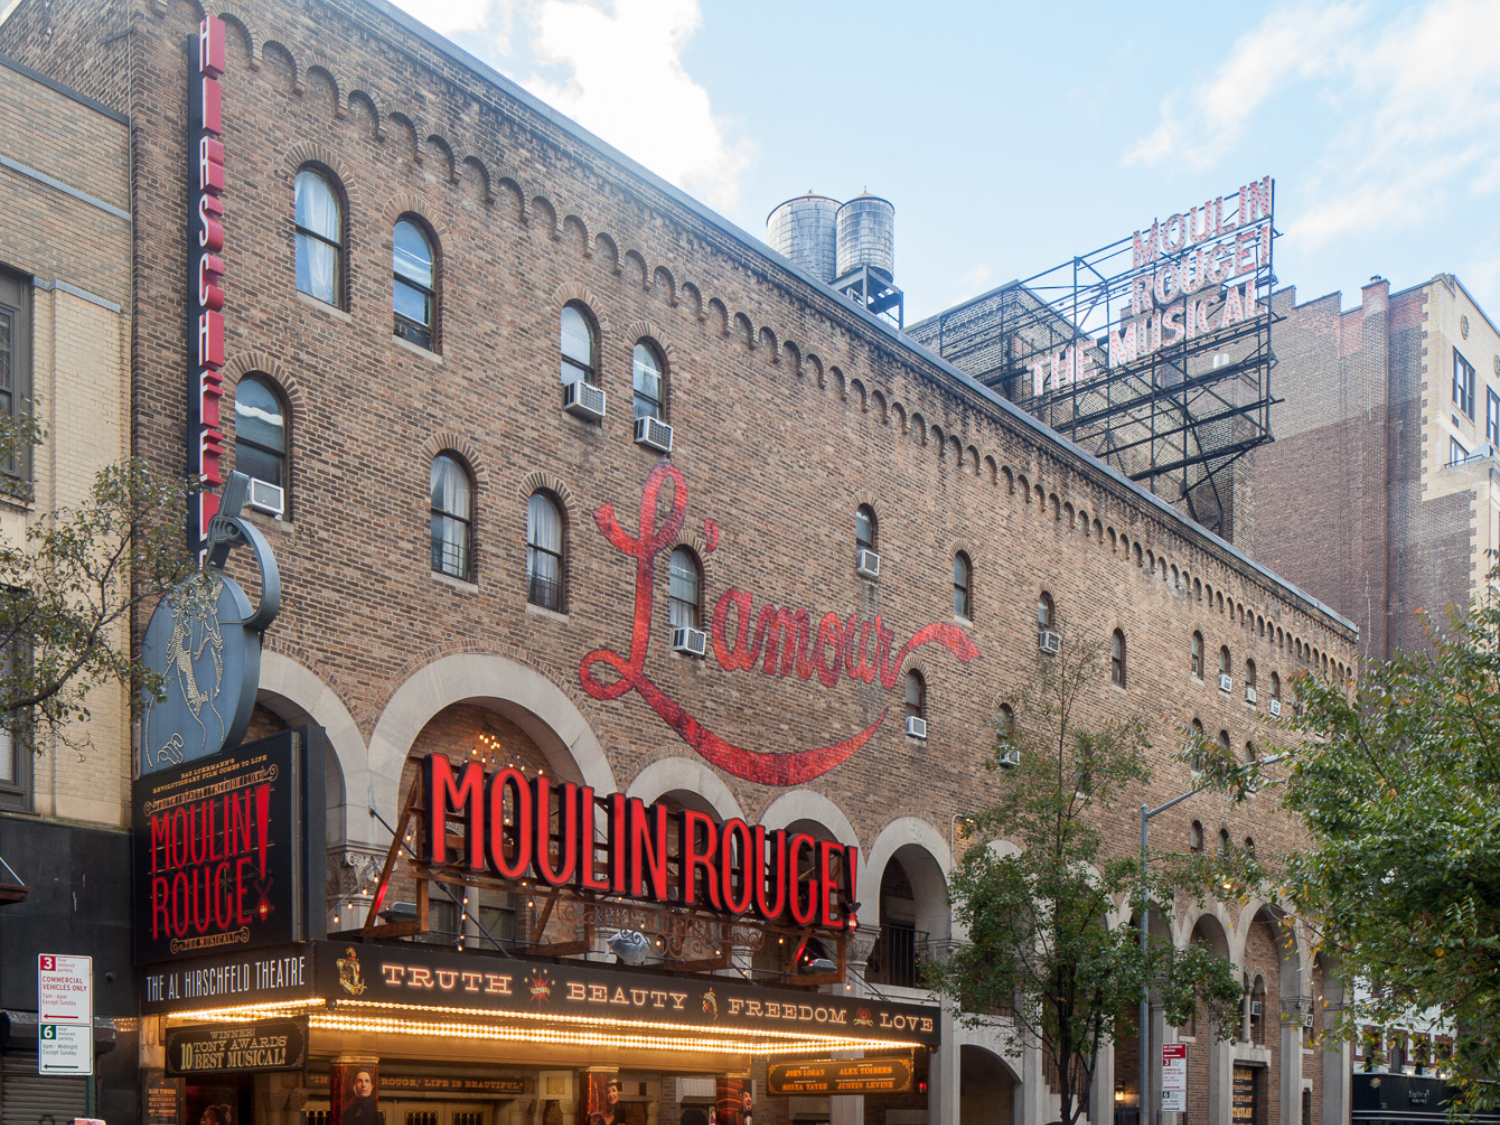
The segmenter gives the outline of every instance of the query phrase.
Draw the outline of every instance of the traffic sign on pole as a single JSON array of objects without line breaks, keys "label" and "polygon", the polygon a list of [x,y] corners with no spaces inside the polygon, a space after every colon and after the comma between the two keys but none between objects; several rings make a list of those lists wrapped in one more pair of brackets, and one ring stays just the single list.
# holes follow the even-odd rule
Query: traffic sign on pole
[{"label": "traffic sign on pole", "polygon": [[1186,1111],[1187,1073],[1187,1045],[1182,1043],[1162,1044],[1161,1055],[1161,1112],[1181,1113]]},{"label": "traffic sign on pole", "polygon": [[92,957],[43,954],[38,957],[37,993],[38,999],[38,1074],[92,1075],[94,1059],[93,1042]]}]

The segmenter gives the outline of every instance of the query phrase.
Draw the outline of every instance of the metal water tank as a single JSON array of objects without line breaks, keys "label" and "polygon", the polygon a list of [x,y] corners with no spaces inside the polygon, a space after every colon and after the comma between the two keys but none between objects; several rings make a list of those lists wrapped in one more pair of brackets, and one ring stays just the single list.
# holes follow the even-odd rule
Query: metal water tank
[{"label": "metal water tank", "polygon": [[842,277],[862,267],[868,267],[889,282],[894,277],[894,206],[887,200],[865,193],[844,204],[837,212],[837,249],[836,262],[837,276]]},{"label": "metal water tank", "polygon": [[840,208],[839,201],[810,192],[806,195],[789,200],[774,208],[767,220],[768,240],[773,248],[800,268],[826,283],[832,282],[836,275],[837,254],[836,249],[837,218]]}]

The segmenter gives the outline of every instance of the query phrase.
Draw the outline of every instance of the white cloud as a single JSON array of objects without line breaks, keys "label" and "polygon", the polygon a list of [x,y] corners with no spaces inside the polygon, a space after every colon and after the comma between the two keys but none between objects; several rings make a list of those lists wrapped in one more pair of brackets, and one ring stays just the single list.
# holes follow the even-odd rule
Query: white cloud
[{"label": "white cloud", "polygon": [[733,210],[738,204],[739,180],[752,158],[749,144],[730,141],[725,123],[714,115],[708,91],[687,73],[680,55],[702,19],[697,0],[615,0],[610,11],[581,0],[543,0],[536,13],[534,55],[571,73],[560,83],[535,77],[526,83],[535,93],[655,172],[723,209]]},{"label": "white cloud", "polygon": [[702,21],[698,0],[396,0],[416,16],[444,35],[471,34],[493,45],[485,57],[507,74],[516,75],[515,59],[528,59],[533,72],[517,79],[532,92],[660,176],[730,213],[738,207],[740,180],[755,155],[749,142],[732,138],[730,125],[714,114],[708,90],[688,73],[681,55]]},{"label": "white cloud", "polygon": [[[1306,133],[1310,119],[1329,127],[1327,141],[1297,179],[1298,211],[1290,217],[1287,232],[1311,249],[1342,237],[1370,238],[1381,232],[1428,222],[1451,208],[1500,191],[1500,72],[1490,64],[1491,45],[1500,39],[1500,5],[1490,0],[1432,0],[1400,9],[1394,17],[1377,26],[1366,8],[1342,3],[1275,10],[1237,42],[1208,79],[1163,101],[1160,122],[1124,154],[1123,163],[1153,166],[1177,159],[1198,170],[1214,167],[1254,130]],[[1298,117],[1292,120],[1270,119],[1267,104],[1275,95],[1295,89]]]},{"label": "white cloud", "polygon": [[1256,29],[1238,39],[1210,79],[1187,92],[1178,91],[1162,102],[1160,124],[1125,153],[1123,163],[1154,166],[1170,159],[1180,159],[1199,170],[1209,167],[1234,147],[1257,110],[1287,83],[1312,78],[1337,68],[1352,34],[1366,15],[1364,7],[1342,3],[1322,8],[1306,7],[1273,11]]}]

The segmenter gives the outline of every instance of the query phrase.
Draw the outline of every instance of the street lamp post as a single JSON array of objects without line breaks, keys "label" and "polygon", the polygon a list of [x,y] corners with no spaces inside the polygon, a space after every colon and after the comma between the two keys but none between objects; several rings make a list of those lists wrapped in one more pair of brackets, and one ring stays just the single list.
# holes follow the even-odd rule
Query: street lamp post
[{"label": "street lamp post", "polygon": [[[1142,900],[1140,942],[1143,954],[1147,949],[1149,938],[1149,891],[1147,884],[1149,869],[1149,824],[1151,819],[1208,788],[1208,784],[1202,784],[1154,808],[1141,804],[1140,809],[1140,825]],[[1156,1119],[1156,1108],[1152,1109],[1150,1118],[1146,1117],[1150,1075],[1149,984],[1144,984],[1140,1004],[1138,1033],[1140,1085],[1139,1089],[1140,1125],[1151,1125]],[[1256,760],[1252,765],[1257,768],[1274,763],[1284,758],[1283,753]]]}]

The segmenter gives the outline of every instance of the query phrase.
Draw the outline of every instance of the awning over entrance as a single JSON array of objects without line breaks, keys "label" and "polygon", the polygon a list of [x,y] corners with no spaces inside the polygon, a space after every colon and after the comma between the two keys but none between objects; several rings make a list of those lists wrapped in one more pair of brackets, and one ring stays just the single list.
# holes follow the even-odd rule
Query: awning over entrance
[{"label": "awning over entrance", "polygon": [[556,962],[437,950],[410,943],[358,943],[318,941],[251,952],[227,953],[145,970],[141,1012],[209,1021],[239,1021],[277,1014],[307,1013],[311,1031],[386,1033],[396,1035],[738,1055],[779,1056],[886,1048],[937,1047],[940,1026],[936,1007],[752,984],[726,976],[675,976],[651,970],[568,961]]}]

